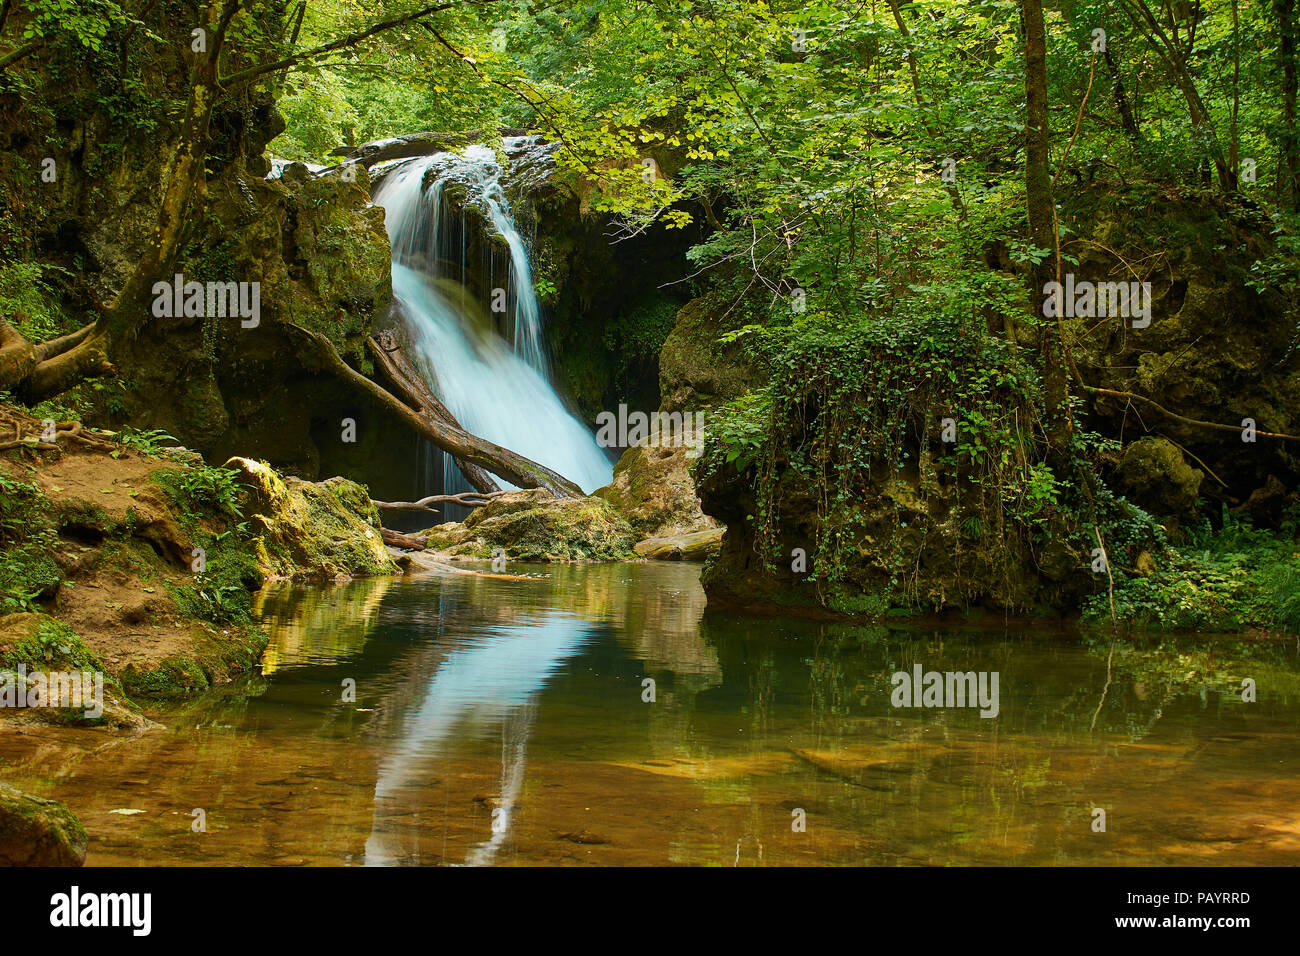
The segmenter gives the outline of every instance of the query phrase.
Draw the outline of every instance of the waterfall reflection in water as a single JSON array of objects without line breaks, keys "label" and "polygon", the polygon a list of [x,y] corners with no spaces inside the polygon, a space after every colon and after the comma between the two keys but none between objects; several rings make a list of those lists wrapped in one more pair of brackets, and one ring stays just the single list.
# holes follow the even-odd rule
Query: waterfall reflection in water
[{"label": "waterfall reflection in water", "polygon": [[[266,673],[154,713],[167,728],[130,736],[77,728],[28,726],[22,735],[0,729],[0,768],[8,784],[67,802],[91,834],[87,864],[561,864],[1287,865],[1300,858],[1300,669],[1294,644],[1209,635],[1124,639],[1110,655],[1110,638],[1041,625],[862,624],[712,611],[706,614],[696,566],[649,564],[522,566],[523,580],[454,575],[269,590],[261,606],[272,634]],[[896,709],[890,705],[890,674],[920,664],[938,671],[999,671],[1002,707],[994,720],[967,708]],[[1262,689],[1255,704],[1240,699],[1245,675]],[[1108,832],[1091,831],[1094,807],[1108,809]],[[208,832],[190,831],[192,809],[206,809]],[[653,704],[641,697],[647,675],[657,682]],[[807,831],[792,831],[793,812],[805,812]],[[355,702],[339,692],[355,680]]]},{"label": "waterfall reflection in water", "polygon": [[404,717],[400,736],[383,758],[374,792],[374,821],[365,856],[366,865],[389,865],[419,856],[413,843],[403,852],[396,847],[385,821],[405,810],[418,813],[427,799],[427,781],[420,773],[471,729],[479,729],[494,719],[502,725],[502,762],[500,803],[492,812],[492,839],[471,851],[467,863],[487,863],[506,836],[512,811],[522,785],[529,732],[532,728],[535,700],[550,675],[590,640],[592,624],[572,615],[554,614],[513,627],[494,629],[476,637],[470,646],[452,651],[439,661],[416,709]]}]

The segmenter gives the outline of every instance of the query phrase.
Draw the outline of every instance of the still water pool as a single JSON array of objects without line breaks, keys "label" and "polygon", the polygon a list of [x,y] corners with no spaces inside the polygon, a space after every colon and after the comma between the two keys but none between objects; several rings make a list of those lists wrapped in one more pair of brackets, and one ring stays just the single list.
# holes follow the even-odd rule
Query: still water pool
[{"label": "still water pool", "polygon": [[[6,782],[68,802],[92,834],[87,865],[178,864],[374,865],[449,864],[967,865],[974,864],[1293,864],[1300,861],[1300,670],[1296,644],[1208,636],[1112,641],[1110,635],[1003,623],[856,626],[799,618],[707,611],[696,566],[671,563],[515,567],[524,579],[449,574],[267,590],[261,608],[272,636],[261,673],[155,715],[166,728],[135,736],[39,727],[0,736],[0,762]],[[984,719],[977,707],[894,707],[891,674],[929,671],[998,674],[998,715]],[[1241,700],[1246,678],[1255,681],[1257,701]],[[207,832],[193,832],[195,809],[203,809]]]}]

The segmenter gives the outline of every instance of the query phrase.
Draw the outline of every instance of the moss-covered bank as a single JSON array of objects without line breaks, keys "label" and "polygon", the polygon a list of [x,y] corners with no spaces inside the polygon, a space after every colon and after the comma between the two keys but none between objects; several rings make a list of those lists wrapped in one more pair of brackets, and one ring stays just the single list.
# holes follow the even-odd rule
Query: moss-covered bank
[{"label": "moss-covered bank", "polygon": [[[252,612],[252,596],[269,578],[318,579],[394,572],[395,566],[381,542],[377,513],[364,488],[341,477],[317,484],[279,475],[264,463],[238,459],[216,468],[184,449],[164,448],[162,437],[144,432],[113,436],[86,431],[90,444],[62,443],[57,450],[21,446],[0,456],[0,614],[0,668],[37,665],[105,673],[105,714],[93,722],[124,727],[143,727],[147,720],[133,701],[189,696],[253,670],[268,639]],[[32,433],[35,423],[17,408],[4,406],[0,413]],[[71,716],[42,708],[24,716],[66,722]]]}]

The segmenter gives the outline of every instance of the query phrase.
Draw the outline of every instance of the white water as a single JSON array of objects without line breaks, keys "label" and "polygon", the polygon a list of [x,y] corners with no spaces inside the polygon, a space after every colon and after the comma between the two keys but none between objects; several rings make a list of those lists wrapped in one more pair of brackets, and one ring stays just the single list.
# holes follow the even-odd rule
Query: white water
[{"label": "white water", "polygon": [[[533,287],[527,252],[498,181],[502,171],[490,149],[470,146],[463,156],[447,153],[405,162],[391,171],[375,192],[375,202],[384,207],[393,254],[392,278],[394,293],[404,310],[417,358],[432,387],[466,430],[550,467],[589,492],[610,482],[613,465],[597,445],[591,432],[569,411],[550,382],[543,342],[541,312]],[[512,342],[469,317],[477,310],[465,307],[466,291],[449,291],[438,250],[443,187],[452,181],[467,188],[468,201],[479,205],[509,248],[509,284],[506,290],[507,328]],[[469,489],[446,456],[447,492]]]}]

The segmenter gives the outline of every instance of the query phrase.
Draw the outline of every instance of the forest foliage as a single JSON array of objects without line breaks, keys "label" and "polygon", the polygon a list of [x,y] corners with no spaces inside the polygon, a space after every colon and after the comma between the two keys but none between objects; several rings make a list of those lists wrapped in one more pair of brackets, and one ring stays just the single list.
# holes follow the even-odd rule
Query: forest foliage
[{"label": "forest foliage", "polygon": [[[1060,532],[1053,516],[1087,512],[1093,526],[1077,525],[1080,547],[1101,531],[1119,534],[1133,514],[1097,486],[1093,472],[1102,443],[1084,429],[1056,440],[1044,389],[1052,354],[1037,343],[1051,333],[1027,288],[1031,277],[1076,261],[1071,223],[1057,220],[1048,246],[1028,239],[1026,29],[1041,17],[1046,37],[1049,195],[1058,210],[1063,196],[1104,181],[1120,192],[1137,182],[1171,184],[1184,195],[1240,204],[1267,218],[1274,240],[1252,265],[1256,285],[1295,294],[1300,165],[1296,112],[1297,32],[1294,0],[1059,0],[1042,7],[1036,2],[749,0],[464,0],[428,5],[412,0],[252,0],[232,7],[218,97],[272,96],[288,127],[268,148],[276,157],[330,164],[335,147],[426,129],[491,140],[501,128],[533,130],[558,144],[557,161],[590,210],[611,217],[615,236],[705,222],[705,238],[689,250],[690,278],[721,295],[724,339],[741,342],[771,377],[766,391],[719,413],[713,440],[726,466],[751,472],[761,495],[757,524],[776,540],[775,469],[802,468],[821,494],[823,526],[837,536],[853,521],[854,476],[902,466],[908,444],[928,443],[942,408],[961,407],[964,438],[949,453],[968,478],[990,485],[988,523],[1010,522],[1028,536]],[[149,48],[163,42],[150,5],[122,0],[6,0],[0,24],[0,57],[10,89],[40,100],[27,66],[52,49],[121,70],[107,109],[137,134],[176,123],[183,104],[151,100]],[[55,331],[42,291],[51,274],[14,261],[0,266],[0,296],[26,317],[23,332],[36,339]],[[835,576],[845,537],[817,542],[826,573]],[[181,4],[167,16],[201,15],[205,5]],[[1086,398],[1073,383],[1070,397],[1081,420]]]}]

